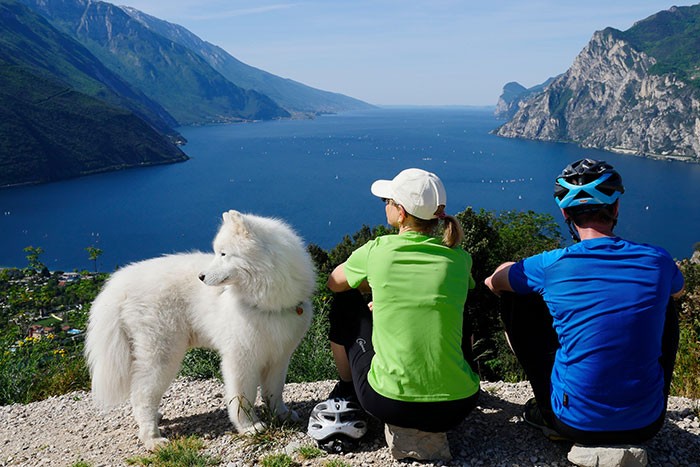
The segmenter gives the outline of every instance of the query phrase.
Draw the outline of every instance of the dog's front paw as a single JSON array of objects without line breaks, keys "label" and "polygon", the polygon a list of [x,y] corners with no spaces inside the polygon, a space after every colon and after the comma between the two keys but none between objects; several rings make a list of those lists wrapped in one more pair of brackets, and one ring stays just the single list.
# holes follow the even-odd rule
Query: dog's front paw
[{"label": "dog's front paw", "polygon": [[166,438],[162,437],[157,437],[159,438],[153,438],[146,440],[143,441],[144,444],[147,450],[152,451],[153,451],[159,447],[164,445],[168,443],[170,441]]}]

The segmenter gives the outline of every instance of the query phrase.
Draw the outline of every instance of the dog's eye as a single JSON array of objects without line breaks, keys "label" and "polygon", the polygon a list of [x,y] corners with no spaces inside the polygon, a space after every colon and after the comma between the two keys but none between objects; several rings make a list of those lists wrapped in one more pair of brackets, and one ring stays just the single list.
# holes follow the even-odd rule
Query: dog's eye
[{"label": "dog's eye", "polygon": [[220,252],[220,256],[226,256],[226,253],[224,252]]}]

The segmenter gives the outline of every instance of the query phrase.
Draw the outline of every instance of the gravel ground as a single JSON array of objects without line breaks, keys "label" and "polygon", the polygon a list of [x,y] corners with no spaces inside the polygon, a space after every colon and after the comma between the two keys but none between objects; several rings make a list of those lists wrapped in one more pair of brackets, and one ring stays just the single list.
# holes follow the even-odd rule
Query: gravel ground
[{"label": "gravel ground", "polygon": [[[147,454],[136,437],[136,428],[128,403],[105,413],[94,410],[89,393],[76,392],[31,404],[0,407],[0,466],[70,466],[81,460],[93,466],[123,466],[129,458]],[[511,384],[482,382],[482,395],[479,406],[458,428],[448,434],[454,460],[449,463],[400,462],[392,459],[383,436],[382,425],[370,422],[370,431],[356,451],[342,455],[329,455],[309,460],[299,460],[301,465],[325,465],[331,460],[341,461],[347,465],[376,467],[421,465],[488,466],[571,466],[566,457],[570,444],[549,442],[536,430],[524,423],[521,417],[522,405],[532,394],[528,383]],[[164,397],[161,408],[164,416],[161,427],[167,437],[197,435],[205,440],[207,453],[220,459],[222,466],[231,467],[256,465],[263,456],[284,451],[293,452],[295,447],[315,445],[305,432],[305,424],[275,431],[274,442],[267,444],[237,435],[228,420],[224,406],[221,382],[214,380],[198,381],[177,379]],[[666,424],[661,432],[646,447],[650,466],[700,466],[700,421],[697,414],[700,401],[674,397],[670,401]],[[314,404],[325,399],[333,384],[329,381],[302,384],[287,384],[283,398],[306,421]]]}]

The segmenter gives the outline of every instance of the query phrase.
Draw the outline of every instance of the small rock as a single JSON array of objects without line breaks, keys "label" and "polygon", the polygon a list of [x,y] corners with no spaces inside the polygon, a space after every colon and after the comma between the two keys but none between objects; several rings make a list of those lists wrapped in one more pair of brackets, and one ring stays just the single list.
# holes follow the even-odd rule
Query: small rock
[{"label": "small rock", "polygon": [[580,467],[596,467],[600,466],[613,467],[645,467],[648,463],[646,450],[642,447],[634,446],[588,446],[574,445],[567,455],[568,460],[572,463]]},{"label": "small rock", "polygon": [[286,455],[292,456],[297,450],[303,446],[302,442],[297,441],[293,441],[291,442],[285,446],[284,451]]},{"label": "small rock", "polygon": [[392,455],[396,459],[405,459],[409,458],[419,460],[452,460],[446,433],[431,433],[413,429],[397,427],[389,424],[385,424],[385,436]]}]

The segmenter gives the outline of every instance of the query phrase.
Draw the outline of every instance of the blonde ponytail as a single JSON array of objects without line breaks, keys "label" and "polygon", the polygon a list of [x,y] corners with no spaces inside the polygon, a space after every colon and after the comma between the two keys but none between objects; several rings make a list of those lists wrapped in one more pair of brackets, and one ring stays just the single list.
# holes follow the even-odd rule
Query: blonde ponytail
[{"label": "blonde ponytail", "polygon": [[442,243],[448,247],[452,248],[461,244],[464,238],[464,233],[460,222],[453,216],[449,215],[445,215],[442,219],[444,223],[444,229]]},{"label": "blonde ponytail", "polygon": [[411,224],[419,231],[431,235],[435,235],[439,225],[439,221],[442,220],[444,225],[442,239],[442,243],[446,246],[452,248],[461,244],[464,238],[464,233],[460,222],[455,217],[444,213],[444,206],[441,204],[435,214],[437,217],[429,220],[420,219],[408,214]]}]

